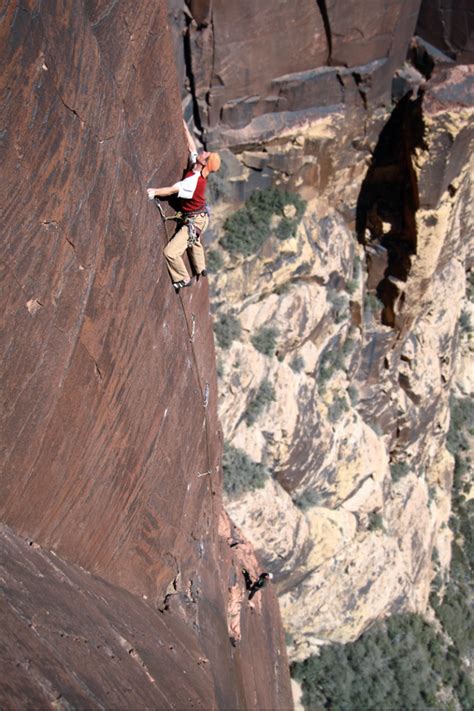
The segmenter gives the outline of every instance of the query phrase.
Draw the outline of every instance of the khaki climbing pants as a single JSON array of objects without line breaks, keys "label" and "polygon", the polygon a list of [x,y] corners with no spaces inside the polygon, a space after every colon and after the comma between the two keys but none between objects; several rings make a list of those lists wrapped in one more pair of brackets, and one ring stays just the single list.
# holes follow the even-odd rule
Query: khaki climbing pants
[{"label": "khaki climbing pants", "polygon": [[204,250],[201,241],[202,236],[209,223],[209,217],[206,213],[202,215],[198,215],[193,219],[195,227],[200,231],[200,236],[195,243],[188,246],[189,236],[188,226],[184,225],[179,229],[164,249],[164,255],[166,259],[169,272],[174,283],[182,280],[189,281],[190,277],[184,263],[182,256],[187,249],[191,262],[195,270],[199,275],[205,268],[205,261]]}]

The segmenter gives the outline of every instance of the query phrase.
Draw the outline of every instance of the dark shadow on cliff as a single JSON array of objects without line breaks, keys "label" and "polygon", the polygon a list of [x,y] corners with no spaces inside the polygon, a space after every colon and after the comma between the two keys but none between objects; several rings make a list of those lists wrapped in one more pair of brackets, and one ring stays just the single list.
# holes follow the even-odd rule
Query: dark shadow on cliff
[{"label": "dark shadow on cliff", "polygon": [[356,220],[356,229],[359,242],[364,245],[368,261],[369,283],[372,265],[370,255],[383,252],[386,260],[386,267],[383,276],[376,285],[376,293],[383,303],[382,322],[386,325],[395,326],[395,315],[394,304],[400,293],[396,281],[406,282],[411,266],[411,257],[417,251],[417,239],[415,215],[419,205],[419,199],[417,179],[413,164],[413,157],[417,148],[425,148],[421,93],[414,101],[408,93],[397,105],[381,133],[373,155],[372,161],[362,185],[357,205]]}]

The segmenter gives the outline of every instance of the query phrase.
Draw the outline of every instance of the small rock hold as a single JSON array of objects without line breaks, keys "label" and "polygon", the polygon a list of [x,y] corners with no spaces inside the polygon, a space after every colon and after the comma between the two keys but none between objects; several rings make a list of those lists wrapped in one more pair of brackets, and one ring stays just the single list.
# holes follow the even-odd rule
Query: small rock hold
[{"label": "small rock hold", "polygon": [[26,301],[26,306],[30,314],[34,315],[37,311],[43,307],[43,304],[37,299],[30,299],[27,303]]}]

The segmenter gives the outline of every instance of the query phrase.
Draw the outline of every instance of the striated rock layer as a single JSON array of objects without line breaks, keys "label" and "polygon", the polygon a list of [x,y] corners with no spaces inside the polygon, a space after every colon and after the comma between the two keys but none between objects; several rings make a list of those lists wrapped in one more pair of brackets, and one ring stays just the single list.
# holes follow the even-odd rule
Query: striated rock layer
[{"label": "striated rock layer", "polygon": [[4,207],[2,368],[3,382],[1,504],[3,578],[5,584],[1,697],[6,706],[44,705],[185,708],[290,708],[291,693],[278,607],[271,588],[255,609],[242,607],[242,646],[235,650],[228,641],[229,588],[243,597],[242,564],[256,574],[259,565],[239,534],[223,523],[220,492],[221,435],[217,418],[215,359],[206,280],[198,282],[180,298],[172,290],[161,252],[167,236],[144,190],[151,184],[168,184],[179,177],[186,160],[179,96],[165,2],[111,2],[96,0],[43,3],[32,1],[4,3],[1,15],[2,79],[2,203]]}]

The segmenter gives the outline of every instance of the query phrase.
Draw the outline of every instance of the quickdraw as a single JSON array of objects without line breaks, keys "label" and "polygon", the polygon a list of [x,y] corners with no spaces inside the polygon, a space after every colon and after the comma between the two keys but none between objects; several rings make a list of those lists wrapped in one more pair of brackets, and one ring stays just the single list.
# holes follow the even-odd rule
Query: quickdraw
[{"label": "quickdraw", "polygon": [[160,213],[160,214],[164,221],[174,220],[178,221],[182,219],[182,212],[176,212],[175,214],[168,216],[166,216],[160,201],[158,197],[154,196],[154,202]]}]

